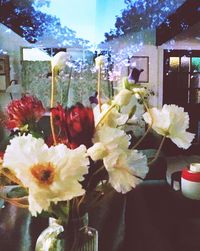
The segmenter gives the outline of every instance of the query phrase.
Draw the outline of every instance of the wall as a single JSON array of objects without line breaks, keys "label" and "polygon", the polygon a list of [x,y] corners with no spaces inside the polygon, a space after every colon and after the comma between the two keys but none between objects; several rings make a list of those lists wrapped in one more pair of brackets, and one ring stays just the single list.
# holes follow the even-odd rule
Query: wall
[{"label": "wall", "polygon": [[[158,105],[158,94],[159,96],[158,89],[159,91],[158,84],[158,68],[159,64],[158,51],[155,45],[155,30],[145,30],[145,31],[134,33],[124,36],[120,37],[102,45],[100,49],[108,49],[112,51],[112,59],[114,59],[116,65],[120,65],[122,61],[133,56],[145,56],[149,57],[149,82],[147,85],[149,89],[154,90],[155,96],[151,96],[149,101],[151,105],[156,106]],[[122,70],[122,75],[127,75],[127,70]]]},{"label": "wall", "polygon": [[[30,46],[30,43],[29,43],[21,37],[11,30],[4,25],[0,23],[0,53],[5,53],[9,55],[10,65],[10,80],[14,79],[18,80],[18,83],[21,83],[21,64],[20,59],[21,61],[20,54],[20,47],[23,46]],[[9,94],[5,93],[0,93],[0,107],[4,108],[9,101],[10,103],[10,98]]]},{"label": "wall", "polygon": [[161,46],[157,47],[155,39],[156,39],[155,32],[154,30],[147,30],[120,37],[102,45],[101,48],[104,49],[110,49],[112,52],[112,58],[114,58],[116,64],[120,64],[120,61],[132,56],[149,56],[149,87],[154,91],[156,95],[150,98],[150,105],[161,107],[163,104],[163,55],[165,49],[190,50],[200,50],[200,22],[191,27],[186,31],[179,34],[175,37]]}]

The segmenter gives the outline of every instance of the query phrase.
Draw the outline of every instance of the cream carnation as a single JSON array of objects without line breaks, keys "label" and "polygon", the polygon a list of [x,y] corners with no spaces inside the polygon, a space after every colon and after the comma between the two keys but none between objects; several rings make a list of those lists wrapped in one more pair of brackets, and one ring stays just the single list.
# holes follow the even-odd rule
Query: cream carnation
[{"label": "cream carnation", "polygon": [[109,176],[109,181],[115,190],[119,192],[125,193],[129,191],[141,181],[136,177],[144,177],[148,170],[146,157],[136,151],[128,150],[129,142],[129,136],[126,135],[125,132],[117,128],[111,128],[107,126],[102,126],[96,133],[94,139],[94,145],[88,149],[88,153],[93,160],[97,160],[102,159]]},{"label": "cream carnation", "polygon": [[132,93],[132,92],[126,89],[122,89],[116,96],[114,99],[114,103],[115,103],[120,106],[124,106],[128,104],[129,103],[131,99],[133,94]]},{"label": "cream carnation", "polygon": [[189,132],[186,132],[186,128],[187,130],[189,126],[189,116],[187,112],[184,112],[184,109],[175,105],[164,105],[161,110],[154,108],[150,109],[150,112],[146,112],[143,116],[145,122],[152,126],[153,129],[159,134],[171,139],[178,147],[185,149],[189,148],[193,139],[195,135]]},{"label": "cream carnation", "polygon": [[148,171],[147,160],[146,156],[140,153],[136,150],[132,151],[131,150],[127,150],[126,154],[122,152],[121,155],[118,151],[118,153],[111,153],[103,160],[105,167],[107,167],[108,172],[109,176],[109,181],[113,187],[117,192],[126,193],[128,192],[143,180],[139,178],[144,178],[146,175]]}]

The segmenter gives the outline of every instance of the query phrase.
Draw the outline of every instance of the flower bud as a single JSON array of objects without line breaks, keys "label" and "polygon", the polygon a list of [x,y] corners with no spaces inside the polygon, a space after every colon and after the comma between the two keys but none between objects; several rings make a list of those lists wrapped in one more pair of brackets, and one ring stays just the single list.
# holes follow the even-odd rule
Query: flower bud
[{"label": "flower bud", "polygon": [[117,95],[114,100],[114,103],[120,106],[124,106],[128,104],[129,103],[132,96],[132,92],[126,89],[122,89]]},{"label": "flower bud", "polygon": [[56,54],[55,55],[52,59],[51,62],[52,68],[55,68],[56,70],[60,70],[65,67],[67,62],[69,58],[67,52],[59,51],[61,52],[59,52]]},{"label": "flower bud", "polygon": [[105,56],[101,55],[97,57],[96,56],[95,63],[96,69],[100,69],[105,63],[106,59]]}]

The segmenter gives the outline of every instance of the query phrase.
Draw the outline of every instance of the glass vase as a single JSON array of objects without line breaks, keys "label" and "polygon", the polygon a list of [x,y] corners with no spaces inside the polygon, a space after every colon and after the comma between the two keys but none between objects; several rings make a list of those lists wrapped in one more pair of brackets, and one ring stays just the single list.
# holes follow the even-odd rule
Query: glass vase
[{"label": "glass vase", "polygon": [[41,233],[37,240],[36,244],[35,251],[98,251],[98,234],[97,230],[88,226],[88,214],[87,214],[80,218],[70,219],[67,225],[61,225],[57,219],[50,218],[49,222],[49,226]]}]

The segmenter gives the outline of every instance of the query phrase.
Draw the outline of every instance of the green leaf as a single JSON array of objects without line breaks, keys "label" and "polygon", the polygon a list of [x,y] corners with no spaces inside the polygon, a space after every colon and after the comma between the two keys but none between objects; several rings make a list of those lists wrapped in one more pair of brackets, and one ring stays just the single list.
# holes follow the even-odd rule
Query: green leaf
[{"label": "green leaf", "polygon": [[70,205],[69,201],[65,201],[63,202],[58,202],[57,204],[53,204],[51,205],[51,209],[53,213],[56,217],[56,218],[61,220],[62,222],[67,223],[69,218]]},{"label": "green leaf", "polygon": [[23,197],[28,195],[27,190],[25,188],[19,187],[15,187],[9,191],[7,195],[8,198],[18,198]]},{"label": "green leaf", "polygon": [[131,90],[132,84],[129,82],[127,77],[123,78],[123,87],[126,89]]}]

